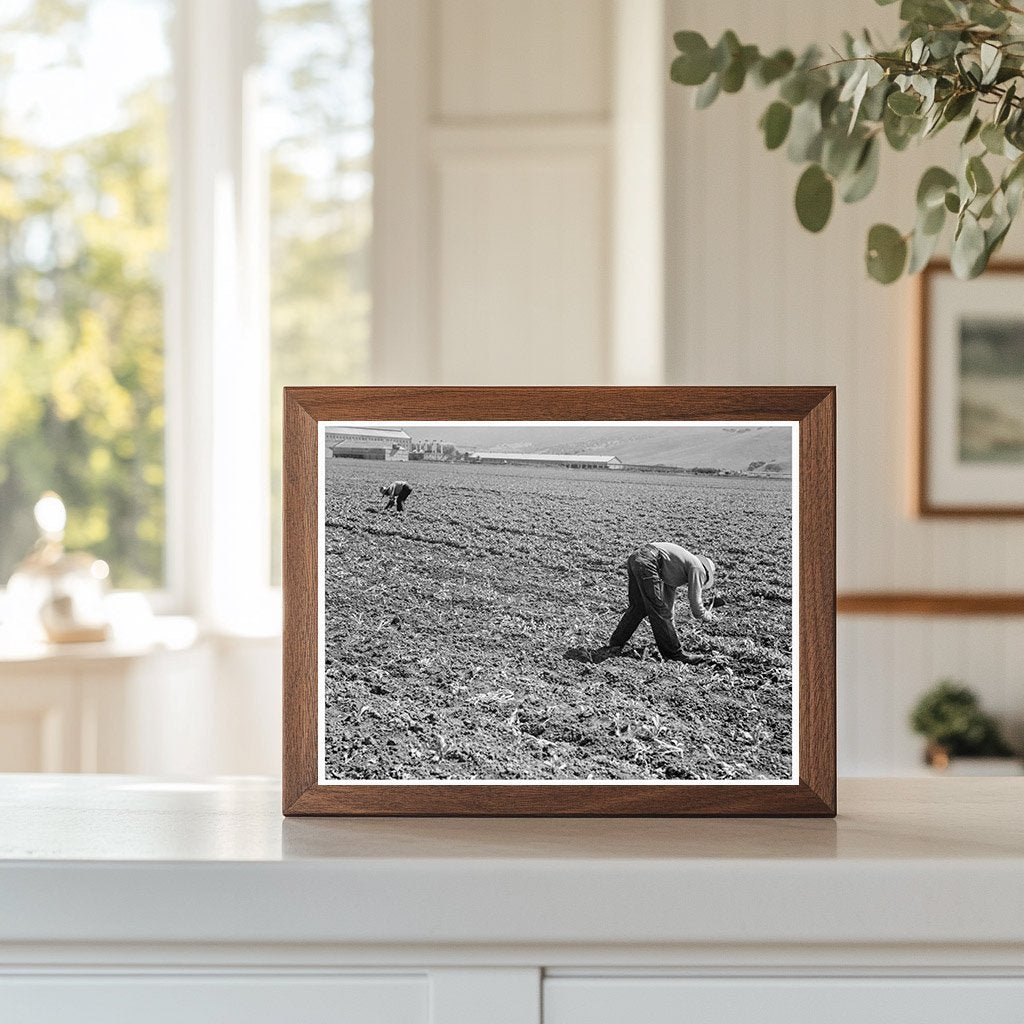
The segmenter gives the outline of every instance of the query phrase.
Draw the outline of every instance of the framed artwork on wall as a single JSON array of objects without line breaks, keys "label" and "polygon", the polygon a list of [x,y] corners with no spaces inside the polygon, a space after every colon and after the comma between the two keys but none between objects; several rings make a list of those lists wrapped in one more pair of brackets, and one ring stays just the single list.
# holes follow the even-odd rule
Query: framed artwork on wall
[{"label": "framed artwork on wall", "polygon": [[835,397],[833,388],[332,388],[284,389],[284,813],[289,815],[638,816],[717,815],[833,816],[835,810]]},{"label": "framed artwork on wall", "polygon": [[957,280],[946,263],[933,263],[921,274],[919,306],[916,507],[920,516],[1024,516],[1024,263],[991,263],[983,276],[970,281]]}]

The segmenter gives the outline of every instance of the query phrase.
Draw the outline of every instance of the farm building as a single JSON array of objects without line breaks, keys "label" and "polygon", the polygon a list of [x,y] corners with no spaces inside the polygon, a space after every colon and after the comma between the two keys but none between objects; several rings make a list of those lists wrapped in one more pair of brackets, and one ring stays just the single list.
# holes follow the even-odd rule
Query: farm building
[{"label": "farm building", "polygon": [[613,470],[621,470],[624,466],[616,456],[607,456],[560,454],[533,454],[502,452],[476,452],[469,455],[469,461],[473,463],[497,465],[548,465],[569,468],[595,468]]},{"label": "farm building", "polygon": [[392,461],[408,461],[412,441],[410,435],[401,429],[352,426],[354,427],[329,427],[325,433],[325,444],[334,457],[369,460]]}]

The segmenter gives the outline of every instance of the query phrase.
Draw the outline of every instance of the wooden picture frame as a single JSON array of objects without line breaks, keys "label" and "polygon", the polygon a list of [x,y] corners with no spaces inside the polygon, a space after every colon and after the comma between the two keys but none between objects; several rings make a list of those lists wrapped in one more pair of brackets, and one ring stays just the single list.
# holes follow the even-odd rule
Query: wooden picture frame
[{"label": "wooden picture frame", "polygon": [[[996,320],[1009,315],[1024,328],[1024,314],[1019,313],[1024,295],[1024,261],[993,261],[981,278],[966,282],[955,279],[948,261],[933,261],[918,277],[916,357],[913,370],[916,387],[916,405],[913,480],[913,510],[921,518],[1004,518],[1024,516],[1024,488],[1011,478],[1024,479],[1024,459],[1000,465],[979,459],[957,465],[956,436],[960,438],[961,453],[966,429],[961,405],[957,424],[958,406],[965,398],[956,391],[952,377],[963,372],[953,335],[952,316],[960,315],[962,326],[970,316]],[[1017,295],[1008,287],[1011,278],[1017,278]],[[1005,494],[1006,480],[1016,489],[1012,495]],[[1001,305],[997,298],[1000,292],[1006,293]],[[957,377],[962,390],[964,383],[962,376]]]},{"label": "wooden picture frame", "polygon": [[[830,387],[583,387],[579,388],[303,387],[284,389],[283,598],[284,608],[283,709],[283,810],[286,815],[425,816],[835,816],[835,390]],[[323,424],[413,423],[422,422],[493,424],[644,425],[665,429],[672,425],[743,430],[792,424],[795,471],[792,489],[793,593],[790,606],[794,637],[792,682],[795,743],[790,733],[793,776],[783,781],[598,781],[444,780],[426,784],[409,781],[324,779],[322,772],[320,724],[320,536],[321,441]]]}]

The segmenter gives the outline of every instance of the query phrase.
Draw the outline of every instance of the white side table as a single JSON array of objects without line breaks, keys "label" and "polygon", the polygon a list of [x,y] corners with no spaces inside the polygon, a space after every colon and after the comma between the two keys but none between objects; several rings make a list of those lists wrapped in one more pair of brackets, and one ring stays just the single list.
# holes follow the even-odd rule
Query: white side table
[{"label": "white side table", "polygon": [[[198,710],[211,699],[196,690],[209,689],[211,655],[191,621],[178,617],[155,618],[135,641],[115,640],[101,643],[57,645],[26,641],[0,631],[0,772],[186,772],[199,767],[191,763],[189,750],[173,740],[174,736],[193,736],[197,751],[203,737],[185,723],[178,722],[189,706]],[[195,714],[194,720],[202,730],[203,715]]]}]

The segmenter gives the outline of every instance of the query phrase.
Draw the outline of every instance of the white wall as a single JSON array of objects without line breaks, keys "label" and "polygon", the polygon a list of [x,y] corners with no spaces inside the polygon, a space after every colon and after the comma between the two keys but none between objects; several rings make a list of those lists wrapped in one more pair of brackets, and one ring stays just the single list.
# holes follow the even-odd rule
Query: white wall
[{"label": "white wall", "polygon": [[[613,379],[655,382],[661,375],[662,308],[661,297],[660,139],[662,7],[626,0],[377,0],[375,8],[376,82],[376,153],[374,377],[378,382],[468,384],[594,384]],[[628,359],[619,359],[625,324],[630,329]],[[633,59],[616,59],[623,39]],[[625,287],[640,272],[646,288]],[[628,265],[617,266],[615,253],[628,253]],[[637,195],[656,201],[638,206]]]},{"label": "white wall", "polygon": [[[835,39],[843,27],[893,24],[895,15],[864,0],[718,0],[377,0],[377,155],[375,376],[381,383],[537,383],[836,384],[839,388],[839,574],[841,590],[1024,589],[1024,523],[921,522],[908,514],[912,285],[882,288],[865,279],[861,257],[867,226],[879,219],[908,224],[918,174],[945,145],[940,140],[916,153],[883,156],[884,185],[863,204],[838,209],[823,235],[810,236],[797,226],[790,199],[799,170],[761,145],[755,123],[768,98],[758,91],[720,98],[709,111],[692,111],[689,92],[667,82],[671,30],[690,26],[715,37],[727,26],[766,46]],[[843,774],[888,774],[914,770],[920,745],[905,726],[908,709],[923,689],[945,674],[965,679],[1021,731],[1024,620],[842,618],[839,629],[839,766]],[[276,641],[237,640],[217,646],[216,745],[205,771],[274,772],[279,758],[279,654]],[[1024,253],[1019,231],[1007,252]]]},{"label": "white wall", "polygon": [[[913,338],[914,286],[908,280],[884,289],[866,278],[862,258],[867,228],[882,219],[910,228],[917,180],[926,165],[944,160],[955,137],[923,144],[918,151],[883,154],[882,186],[862,204],[838,207],[824,233],[813,237],[797,226],[791,196],[800,170],[779,152],[766,153],[755,125],[770,96],[757,90],[719,98],[708,111],[692,110],[690,90],[668,86],[666,126],[666,311],[668,381],[689,384],[834,384],[838,386],[839,590],[1023,590],[1024,522],[921,521],[909,513],[911,381],[908,369]],[[839,625],[840,770],[847,774],[883,774],[912,768],[920,747],[906,727],[907,711],[921,691],[943,675],[963,678],[1019,730],[1024,716],[1024,622],[1018,619],[843,618]],[[668,29],[693,28],[715,39],[725,27],[766,48],[838,40],[842,28],[885,26],[877,38],[894,38],[895,8],[878,9],[867,0],[775,0],[720,0],[716,4],[669,0]],[[1019,230],[1008,239],[1006,254],[1020,255],[1024,248]]]}]

